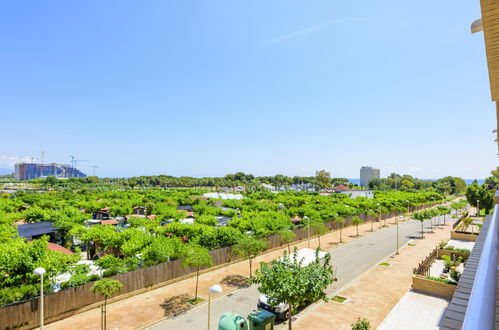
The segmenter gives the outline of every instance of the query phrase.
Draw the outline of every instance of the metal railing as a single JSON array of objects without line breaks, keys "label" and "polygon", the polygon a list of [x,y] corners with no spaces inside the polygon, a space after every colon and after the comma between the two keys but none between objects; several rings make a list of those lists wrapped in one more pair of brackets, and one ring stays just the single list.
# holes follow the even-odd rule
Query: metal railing
[{"label": "metal railing", "polygon": [[499,205],[495,205],[495,207],[484,242],[480,258],[466,312],[462,329],[466,330],[485,329],[495,329],[496,300],[496,283],[497,261],[498,238],[499,220]]}]

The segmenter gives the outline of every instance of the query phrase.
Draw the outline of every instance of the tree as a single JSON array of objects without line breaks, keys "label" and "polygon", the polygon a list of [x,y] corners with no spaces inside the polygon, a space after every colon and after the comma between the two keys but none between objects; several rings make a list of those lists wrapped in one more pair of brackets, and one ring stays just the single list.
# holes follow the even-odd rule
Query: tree
[{"label": "tree", "polygon": [[448,207],[441,205],[437,207],[439,214],[444,216],[444,225],[446,225],[445,221],[446,219],[446,215],[450,213],[451,211],[452,210]]},{"label": "tree", "polygon": [[424,209],[423,211],[415,212],[412,215],[413,219],[417,220],[421,222],[421,229],[422,227],[421,234],[421,239],[425,238],[424,237],[424,221],[428,219],[428,214],[427,214]]},{"label": "tree", "polygon": [[90,290],[94,293],[99,293],[105,296],[104,304],[102,308],[101,319],[101,328],[106,330],[106,311],[107,299],[115,293],[123,288],[123,284],[120,281],[107,278],[104,278],[97,281],[93,285]]},{"label": "tree", "polygon": [[[470,226],[473,222],[473,219],[470,217],[465,217],[461,219],[462,224],[461,226],[463,230],[463,231],[467,231]],[[473,226],[472,228],[472,233],[473,231]]]},{"label": "tree", "polygon": [[351,220],[352,225],[356,226],[356,236],[358,237],[359,235],[358,226],[364,222],[357,216],[354,216]]},{"label": "tree", "polygon": [[351,325],[353,327],[350,329],[355,330],[370,330],[371,328],[369,320],[368,320],[365,318],[362,319],[358,318],[358,319],[355,323]]},{"label": "tree", "polygon": [[477,185],[479,184],[475,182],[467,187],[465,195],[469,204],[473,206],[477,206],[479,200],[479,207],[484,209],[487,215],[493,207],[494,190],[489,190],[487,184]]},{"label": "tree", "polygon": [[286,243],[288,247],[288,253],[291,253],[290,248],[290,243],[294,241],[296,237],[296,234],[292,231],[288,229],[283,229],[277,232],[281,240],[281,242]]},{"label": "tree", "polygon": [[344,225],[345,221],[343,218],[337,218],[335,221],[339,224],[340,228],[340,243],[344,242],[342,240],[342,229]]},{"label": "tree", "polygon": [[288,325],[288,329],[292,329],[292,317],[293,309],[303,305],[308,302],[314,302],[320,300],[328,301],[325,290],[332,283],[334,279],[332,266],[330,264],[330,254],[326,252],[322,266],[319,257],[319,249],[316,250],[316,261],[306,266],[302,266],[303,259],[298,260],[298,250],[295,248],[292,258],[285,250],[283,258],[274,260],[269,264],[262,262],[254,277],[250,282],[260,284],[259,291],[267,296],[269,304],[273,306],[283,303],[288,304],[290,315]]},{"label": "tree", "polygon": [[325,170],[320,170],[315,172],[317,184],[322,188],[329,187],[331,183],[331,174]]},{"label": "tree", "polygon": [[251,279],[252,273],[252,260],[267,248],[267,243],[261,240],[250,237],[245,237],[238,242],[233,248],[234,254],[249,260],[249,276]]},{"label": "tree", "polygon": [[326,227],[322,221],[318,221],[311,223],[311,230],[313,235],[317,235],[318,237],[319,249],[321,249],[321,243],[320,239],[321,235],[327,232],[328,232],[328,228]]},{"label": "tree", "polygon": [[184,259],[181,264],[183,267],[187,267],[192,266],[196,268],[196,285],[195,289],[194,302],[197,300],[199,273],[201,266],[210,266],[213,264],[212,257],[208,250],[208,249],[202,247],[197,245],[192,245],[187,248],[185,254]]}]

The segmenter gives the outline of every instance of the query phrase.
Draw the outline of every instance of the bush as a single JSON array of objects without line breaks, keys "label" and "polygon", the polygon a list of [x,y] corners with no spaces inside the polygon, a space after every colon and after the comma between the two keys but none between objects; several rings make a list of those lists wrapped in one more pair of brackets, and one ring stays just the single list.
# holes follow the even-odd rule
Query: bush
[{"label": "bush", "polygon": [[65,289],[75,287],[81,286],[90,282],[90,278],[85,274],[87,273],[81,273],[71,276],[71,277],[68,281],[61,283],[61,289]]},{"label": "bush", "polygon": [[355,323],[350,326],[352,326],[352,330],[367,330],[371,329],[370,323],[369,320],[368,320],[364,318],[362,319],[358,318],[358,319]]},{"label": "bush", "polygon": [[0,289],[0,306],[6,305],[24,300],[37,296],[39,292],[39,286],[35,285],[23,285],[16,287],[12,287]]}]

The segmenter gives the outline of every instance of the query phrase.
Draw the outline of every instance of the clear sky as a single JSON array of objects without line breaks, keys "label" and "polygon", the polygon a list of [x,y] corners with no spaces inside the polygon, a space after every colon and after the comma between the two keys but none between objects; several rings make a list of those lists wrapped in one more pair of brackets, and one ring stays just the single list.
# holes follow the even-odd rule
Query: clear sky
[{"label": "clear sky", "polygon": [[0,6],[0,125],[3,141],[0,145],[0,167],[10,167],[18,159],[39,158],[43,149],[46,161],[69,163],[71,154],[90,162],[81,162],[81,169],[91,174],[91,165],[98,165],[97,175],[114,177],[159,174],[202,176],[218,176],[239,171],[261,175],[312,175],[316,169],[330,170],[335,177],[358,177],[361,165],[379,167],[383,177],[394,171],[429,179],[453,174],[466,178],[485,178],[497,163],[497,147],[494,143],[495,107],[491,101],[482,33],[470,35],[470,23],[480,16],[479,0],[361,1],[293,1],[289,0],[217,1],[124,1],[1,1]]}]

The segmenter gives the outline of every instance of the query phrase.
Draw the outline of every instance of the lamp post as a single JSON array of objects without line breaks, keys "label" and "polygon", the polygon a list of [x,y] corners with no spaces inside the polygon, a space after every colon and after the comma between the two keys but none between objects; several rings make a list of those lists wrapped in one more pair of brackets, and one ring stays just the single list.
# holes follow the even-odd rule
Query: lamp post
[{"label": "lamp post", "polygon": [[379,229],[381,229],[381,210],[380,203],[377,203],[378,209],[378,215],[379,213],[378,219],[379,225]]},{"label": "lamp post", "polygon": [[211,312],[211,293],[215,294],[220,293],[222,293],[222,289],[220,285],[214,285],[210,287],[208,291],[208,330],[210,330]]},{"label": "lamp post", "polygon": [[399,254],[399,219],[402,220],[403,218],[403,216],[399,216],[399,218],[396,217],[397,221],[396,224],[397,225],[396,232],[397,233],[396,238],[396,254]]},{"label": "lamp post", "polygon": [[477,216],[478,218],[480,214],[479,209],[479,204],[480,200],[477,200]]},{"label": "lamp post", "polygon": [[303,220],[307,220],[307,224],[308,238],[308,248],[310,248],[310,222],[308,217],[306,215],[305,217],[304,215]]},{"label": "lamp post", "polygon": [[40,276],[41,280],[40,291],[40,329],[43,330],[44,328],[44,300],[43,285],[43,281],[44,275],[46,271],[43,267],[39,267],[34,270],[34,274]]}]

